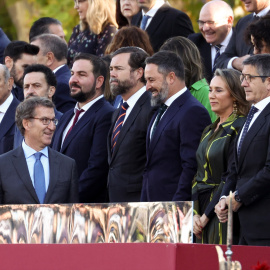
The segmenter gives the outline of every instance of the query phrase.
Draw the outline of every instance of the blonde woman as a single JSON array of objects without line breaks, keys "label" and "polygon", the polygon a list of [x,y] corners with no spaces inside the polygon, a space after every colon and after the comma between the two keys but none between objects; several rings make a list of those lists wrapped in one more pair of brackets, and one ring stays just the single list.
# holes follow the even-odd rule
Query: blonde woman
[{"label": "blonde woman", "polygon": [[107,46],[111,41],[113,37],[117,30],[117,25],[115,17],[115,4],[114,0],[74,0],[74,7],[77,11],[79,15],[80,19],[80,24],[74,27],[73,32],[70,38],[68,45],[68,63],[69,67],[72,67],[74,57],[81,52],[93,54],[99,56],[103,56]]}]

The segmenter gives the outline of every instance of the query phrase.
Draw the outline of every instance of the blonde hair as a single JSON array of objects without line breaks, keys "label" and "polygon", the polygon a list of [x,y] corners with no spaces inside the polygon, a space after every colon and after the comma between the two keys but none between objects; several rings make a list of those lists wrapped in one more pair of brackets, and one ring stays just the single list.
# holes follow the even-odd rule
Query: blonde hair
[{"label": "blonde hair", "polygon": [[86,21],[84,22],[81,21],[81,30],[85,30],[88,25],[91,31],[92,32],[97,35],[101,33],[103,31],[104,27],[110,24],[115,26],[118,27],[115,17],[115,4],[114,0],[88,0],[88,7],[86,15]]}]

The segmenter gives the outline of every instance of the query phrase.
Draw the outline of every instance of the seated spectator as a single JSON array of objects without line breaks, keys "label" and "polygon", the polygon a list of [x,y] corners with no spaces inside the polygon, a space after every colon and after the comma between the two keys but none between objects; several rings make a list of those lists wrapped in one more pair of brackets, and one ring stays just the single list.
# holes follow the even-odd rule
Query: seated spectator
[{"label": "seated spectator", "polygon": [[103,56],[107,46],[111,41],[113,37],[117,30],[117,25],[115,17],[115,4],[113,0],[75,0],[74,3],[75,3],[74,8],[78,11],[80,19],[80,24],[74,27],[73,32],[68,43],[68,66],[71,68],[73,64],[73,60],[76,55],[81,52],[86,53],[93,54],[99,56]]},{"label": "seated spectator", "polygon": [[247,27],[245,35],[246,41],[249,45],[253,45],[254,48],[253,53],[256,54],[263,54],[270,53],[270,35],[269,31],[270,27],[270,15],[266,15],[257,20],[252,23]]},{"label": "seated spectator", "polygon": [[193,96],[206,108],[209,113],[212,122],[216,121],[216,115],[211,109],[211,108],[208,96],[209,92],[209,86],[205,78],[203,78],[203,68],[200,53],[198,49],[194,43],[187,38],[178,36],[171,38],[164,43],[160,50],[171,51],[177,54],[182,60],[184,64],[185,70],[185,82],[187,87],[190,91]]},{"label": "seated spectator", "polygon": [[196,154],[198,167],[193,183],[192,192],[192,199],[194,202],[194,208],[193,231],[196,236],[198,243],[221,244],[226,244],[227,224],[221,224],[214,212],[214,208],[220,197],[229,165],[233,159],[233,152],[234,142],[239,130],[241,129],[245,121],[245,117],[250,109],[247,101],[246,101],[244,88],[241,85],[240,78],[240,71],[225,69],[223,70],[217,69],[210,83],[210,88],[209,97],[212,110],[220,117],[212,124],[205,128]]},{"label": "seated spectator", "polygon": [[127,47],[132,46],[141,48],[147,52],[150,56],[153,55],[154,52],[150,42],[148,34],[146,32],[135,26],[128,26],[120,29],[115,35],[112,41],[108,46],[106,50],[105,54],[110,54],[114,52],[118,49],[122,47]]},{"label": "seated spectator", "polygon": [[136,0],[116,0],[116,20],[118,24],[119,29],[125,26],[131,25],[131,23],[132,17],[140,11],[140,9]]}]

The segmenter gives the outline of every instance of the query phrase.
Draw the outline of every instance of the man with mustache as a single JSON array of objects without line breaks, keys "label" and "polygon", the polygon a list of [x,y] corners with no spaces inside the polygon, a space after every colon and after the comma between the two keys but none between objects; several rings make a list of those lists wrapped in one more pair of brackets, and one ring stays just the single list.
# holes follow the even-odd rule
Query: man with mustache
[{"label": "man with mustache", "polygon": [[47,98],[33,97],[22,102],[17,106],[15,120],[20,131],[24,136],[24,140],[21,146],[0,156],[0,204],[45,204],[74,203],[78,203],[78,190],[77,173],[75,161],[58,153],[48,147],[51,143],[52,137],[58,122],[54,113],[54,104]]},{"label": "man with mustache", "polygon": [[74,159],[77,163],[79,176],[79,198],[81,203],[102,203],[107,201],[107,181],[108,169],[106,140],[110,126],[111,118],[114,109],[105,99],[103,95],[107,71],[105,63],[99,57],[85,53],[81,53],[75,57],[71,73],[71,77],[69,82],[71,97],[77,101],[75,108],[65,113],[61,119],[56,131],[52,147],[56,150]]},{"label": "man with mustache", "polygon": [[14,80],[14,83],[12,91],[13,95],[20,101],[24,101],[23,89],[22,91],[23,85],[23,74],[26,67],[33,64],[36,64],[37,61],[36,56],[40,49],[36,46],[23,41],[11,41],[6,48],[4,54],[4,60],[5,64],[9,70],[11,76]]},{"label": "man with mustache", "polygon": [[[24,72],[23,77],[23,84],[24,98],[27,99],[33,97],[46,97],[52,101],[53,96],[55,92],[56,86],[57,85],[56,78],[53,72],[47,67],[43,65],[35,64],[27,67]],[[14,149],[21,145],[23,140],[23,136],[17,126],[15,127],[14,144]],[[59,121],[62,116],[62,113],[58,111],[54,107],[55,117]]]},{"label": "man with mustache", "polygon": [[201,103],[196,100],[185,86],[185,81],[184,66],[181,58],[172,52],[166,51],[161,51],[146,59],[145,75],[146,83],[146,89],[152,93],[151,104],[160,106],[158,110],[154,115],[149,125],[146,140],[146,147],[147,159],[143,176],[143,186],[142,190],[141,201],[187,201],[191,200],[191,189],[192,181],[197,170],[196,153],[203,130],[211,121],[208,113]]},{"label": "man with mustache", "polygon": [[145,60],[148,55],[145,51],[140,48],[134,47],[123,47],[113,53],[110,68],[110,81],[111,91],[113,95],[121,95],[123,102],[113,115],[111,128],[107,139],[108,151],[109,171],[108,178],[109,196],[110,202],[131,202],[140,201],[142,182],[142,177],[146,159],[146,134],[148,125],[155,110],[151,107],[150,100],[151,93],[146,92],[144,74]]}]

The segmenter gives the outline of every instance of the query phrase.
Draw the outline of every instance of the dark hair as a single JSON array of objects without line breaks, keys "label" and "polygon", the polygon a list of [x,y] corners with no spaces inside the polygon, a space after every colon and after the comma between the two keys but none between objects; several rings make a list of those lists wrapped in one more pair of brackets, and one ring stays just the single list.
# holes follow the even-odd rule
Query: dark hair
[{"label": "dark hair", "polygon": [[265,15],[267,16],[260,17],[260,19],[251,23],[246,29],[245,34],[245,39],[248,44],[252,45],[251,38],[252,35],[254,39],[254,47],[260,52],[263,47],[262,41],[264,41],[269,48],[270,46],[270,31],[269,33],[270,25],[270,15]]},{"label": "dark hair", "polygon": [[156,53],[153,56],[146,58],[146,64],[154,64],[158,66],[158,72],[162,74],[165,78],[170,72],[174,72],[176,76],[179,80],[185,81],[185,77],[184,66],[182,61],[180,57],[174,53],[169,51],[160,51]]},{"label": "dark hair", "polygon": [[202,79],[203,79],[203,70],[200,52],[199,51],[196,45],[190,40],[186,38],[181,36],[177,36],[169,39],[164,43],[160,49],[160,51],[170,51],[175,53],[182,59],[185,69],[185,83],[188,88],[189,88],[196,82]]},{"label": "dark hair", "polygon": [[106,55],[101,57],[104,62],[106,67],[106,73],[107,71],[106,77],[106,81],[103,83],[105,84],[104,89],[104,97],[107,101],[111,102],[113,101],[115,97],[112,94],[110,90],[110,82],[109,84],[110,76],[110,68],[109,70],[110,64],[112,57],[111,55]]},{"label": "dark hair", "polygon": [[25,119],[29,119],[33,117],[35,117],[35,109],[38,107],[55,108],[55,107],[52,101],[51,102],[48,98],[40,97],[33,97],[25,100],[18,105],[16,110],[15,119],[16,124],[22,135],[26,134],[25,133],[25,130],[23,126],[23,120]]},{"label": "dark hair", "polygon": [[37,55],[39,51],[39,47],[36,46],[23,41],[12,41],[12,42],[8,44],[4,52],[4,59],[7,55],[8,56],[15,62],[19,59],[21,58],[23,53],[33,55]]},{"label": "dark hair", "polygon": [[105,84],[107,73],[106,65],[103,60],[99,57],[98,56],[86,53],[79,53],[79,54],[75,56],[74,61],[73,63],[78,60],[87,60],[92,64],[93,68],[93,74],[95,78],[95,79],[100,76],[103,76],[104,78],[104,82],[101,88],[104,92],[105,86]]},{"label": "dark hair", "polygon": [[231,95],[235,98],[237,107],[237,114],[246,116],[248,113],[250,106],[249,102],[246,99],[246,97],[244,89],[241,85],[240,79],[239,79],[241,74],[238,70],[230,69],[216,69],[214,76],[218,76],[222,78],[222,79],[228,87],[228,89]]},{"label": "dark hair", "polygon": [[[143,49],[136,47],[123,47],[119,49],[112,54],[112,58],[119,54],[127,53],[131,54],[130,55],[128,62],[128,63],[132,70],[135,70],[139,68],[143,68],[144,71],[145,67],[145,61],[148,56],[149,56]],[[141,82],[145,83],[146,82],[144,76],[142,76],[141,81]]]},{"label": "dark hair", "polygon": [[60,61],[61,61],[67,58],[68,48],[68,47],[65,41],[60,38],[59,36],[52,34],[41,34],[43,35],[36,36],[30,41],[32,42],[38,40],[41,42],[41,46],[40,51],[41,51],[43,55],[45,55],[49,52],[52,52],[57,60]]},{"label": "dark hair", "polygon": [[[270,54],[260,54],[251,56],[250,57],[243,61],[243,65],[250,65],[256,68],[257,73],[261,76],[265,76],[270,77]],[[263,82],[264,82],[266,78],[261,78]]]},{"label": "dark hair", "polygon": [[116,21],[118,25],[118,27],[119,29],[123,27],[128,25],[129,24],[128,21],[125,16],[124,17],[121,11],[120,2],[120,0],[116,0]]},{"label": "dark hair", "polygon": [[141,29],[135,26],[128,26],[121,28],[114,36],[112,41],[107,47],[105,54],[109,54],[114,52],[118,49],[122,47],[126,47],[130,46],[139,47],[143,49],[151,56],[154,52],[152,47],[150,41],[149,37],[147,33]]},{"label": "dark hair", "polygon": [[40,18],[33,23],[30,29],[29,36],[29,41],[32,42],[32,39],[36,36],[46,33],[50,33],[49,26],[52,25],[62,25],[62,23],[58,20],[54,18],[48,17],[44,17]]},{"label": "dark hair", "polygon": [[44,74],[46,81],[48,85],[48,86],[52,86],[56,87],[57,86],[57,82],[56,77],[52,70],[46,66],[38,64],[33,64],[35,65],[30,65],[24,70],[23,79],[26,75],[26,74],[34,72],[40,72]]}]

